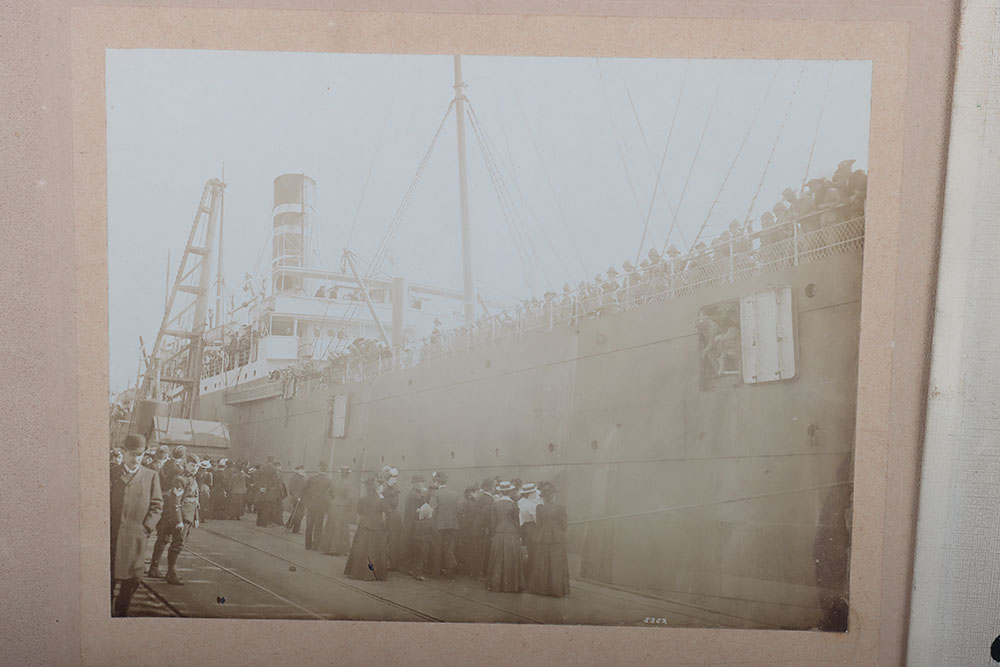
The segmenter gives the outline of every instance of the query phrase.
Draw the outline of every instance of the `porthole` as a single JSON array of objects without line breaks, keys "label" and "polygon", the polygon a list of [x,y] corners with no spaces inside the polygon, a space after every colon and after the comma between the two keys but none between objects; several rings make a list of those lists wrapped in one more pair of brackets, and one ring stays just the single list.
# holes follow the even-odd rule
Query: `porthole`
[{"label": "porthole", "polygon": [[810,282],[805,288],[805,294],[808,298],[812,298],[816,295],[817,289],[816,285]]},{"label": "porthole", "polygon": [[555,451],[555,447],[554,443],[550,442],[548,445],[548,450],[551,454],[552,453]]},{"label": "porthole", "polygon": [[596,450],[598,447],[598,441],[596,440],[594,440],[591,442],[591,446],[593,450]]}]

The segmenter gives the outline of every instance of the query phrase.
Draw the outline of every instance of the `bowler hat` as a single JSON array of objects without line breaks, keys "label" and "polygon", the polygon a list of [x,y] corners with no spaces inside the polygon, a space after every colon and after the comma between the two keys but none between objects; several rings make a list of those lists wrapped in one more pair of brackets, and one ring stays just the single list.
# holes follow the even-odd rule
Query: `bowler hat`
[{"label": "bowler hat", "polygon": [[130,434],[125,437],[123,445],[123,450],[140,454],[144,452],[146,444],[145,437],[140,434]]}]

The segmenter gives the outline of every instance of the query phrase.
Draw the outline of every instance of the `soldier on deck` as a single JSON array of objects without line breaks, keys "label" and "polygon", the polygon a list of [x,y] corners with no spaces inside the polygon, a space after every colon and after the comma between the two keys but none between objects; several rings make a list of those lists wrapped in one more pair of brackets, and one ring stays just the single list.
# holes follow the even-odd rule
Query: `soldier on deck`
[{"label": "soldier on deck", "polygon": [[838,164],[832,180],[834,185],[844,191],[848,191],[852,175],[852,167],[856,160],[851,159],[842,161]]},{"label": "soldier on deck", "polygon": [[856,170],[851,174],[849,188],[844,192],[849,192],[848,200],[849,204],[847,208],[847,216],[852,219],[858,217],[863,216],[865,212],[865,204],[867,192],[867,176],[865,172],[861,170]]},{"label": "soldier on deck", "polygon": [[706,243],[699,241],[694,247],[695,252],[688,263],[688,269],[696,271],[692,277],[692,281],[696,282],[704,278],[703,272],[697,270],[705,266],[711,262],[711,257],[708,255]]}]

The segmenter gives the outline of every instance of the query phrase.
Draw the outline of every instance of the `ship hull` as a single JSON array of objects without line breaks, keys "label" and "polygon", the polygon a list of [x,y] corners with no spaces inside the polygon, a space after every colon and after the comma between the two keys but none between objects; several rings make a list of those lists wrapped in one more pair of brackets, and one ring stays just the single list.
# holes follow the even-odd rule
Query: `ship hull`
[{"label": "ship hull", "polygon": [[[447,470],[454,489],[495,477],[556,482],[569,515],[569,550],[572,575],[714,609],[781,628],[812,628],[823,622],[822,591],[817,583],[816,535],[843,533],[823,524],[827,516],[841,517],[850,492],[844,464],[853,451],[861,296],[861,252],[851,252],[662,302],[432,359],[403,370],[384,373],[363,381],[228,405],[223,391],[202,394],[198,418],[228,423],[235,458],[256,462],[272,455],[289,469],[300,464],[313,471],[321,460],[348,466],[366,477],[386,463],[400,468],[404,485],[411,473]],[[774,285],[789,286],[795,303],[796,377],[782,381],[747,384],[728,376],[705,386],[696,320],[705,305],[742,297]],[[334,437],[332,397],[348,396],[344,437]],[[844,562],[834,562],[836,596],[846,596],[846,537],[837,537]]]}]

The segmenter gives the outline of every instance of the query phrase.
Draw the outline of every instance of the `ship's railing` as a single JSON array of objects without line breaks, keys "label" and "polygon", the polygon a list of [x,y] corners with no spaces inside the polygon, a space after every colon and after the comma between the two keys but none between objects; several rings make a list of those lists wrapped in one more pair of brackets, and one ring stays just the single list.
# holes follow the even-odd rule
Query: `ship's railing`
[{"label": "ship's railing", "polygon": [[321,382],[345,383],[361,381],[388,371],[410,368],[420,363],[541,331],[545,331],[613,313],[637,309],[651,304],[697,293],[840,254],[858,252],[863,249],[864,215],[841,221],[836,220],[843,210],[829,209],[718,243],[702,251],[657,262],[648,268],[628,272],[615,281],[608,280],[602,285],[590,284],[548,300],[533,308],[518,307],[515,311],[482,318],[472,325],[435,333],[423,339],[377,353],[337,360]]}]

